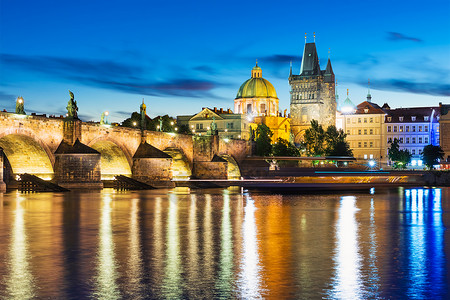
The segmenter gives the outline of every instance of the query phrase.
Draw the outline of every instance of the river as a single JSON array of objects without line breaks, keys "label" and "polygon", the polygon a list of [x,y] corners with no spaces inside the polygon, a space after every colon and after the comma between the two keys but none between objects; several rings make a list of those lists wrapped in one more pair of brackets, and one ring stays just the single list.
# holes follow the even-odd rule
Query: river
[{"label": "river", "polygon": [[23,194],[15,191],[0,195],[0,299],[50,298],[55,299],[172,299],[183,298],[198,299],[229,298],[252,299],[264,298],[327,299],[450,299],[450,188],[410,189],[399,188],[368,193],[316,194],[267,194],[229,189],[193,190],[179,189],[136,192],[107,189],[97,192],[43,193]]}]

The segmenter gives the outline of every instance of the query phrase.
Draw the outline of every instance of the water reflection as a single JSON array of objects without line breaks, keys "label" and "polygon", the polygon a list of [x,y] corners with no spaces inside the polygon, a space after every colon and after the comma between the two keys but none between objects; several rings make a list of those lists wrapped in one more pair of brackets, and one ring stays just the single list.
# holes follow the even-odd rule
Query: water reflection
[{"label": "water reflection", "polygon": [[176,194],[169,194],[169,207],[167,221],[166,240],[166,244],[165,275],[163,288],[165,297],[172,299],[180,298],[182,290],[180,289],[182,268],[180,257],[180,242],[179,238],[178,215],[178,199]]},{"label": "water reflection", "polygon": [[111,223],[112,199],[107,193],[103,198],[100,218],[99,239],[97,271],[98,274],[96,279],[97,283],[97,290],[95,294],[96,298],[101,299],[120,299],[120,293],[117,284],[118,273],[117,272],[117,265],[114,252],[115,250]]},{"label": "water reflection", "polygon": [[340,206],[338,211],[339,215],[336,226],[336,251],[334,259],[335,263],[335,275],[333,279],[333,287],[332,294],[333,298],[344,299],[362,299],[362,289],[360,269],[361,265],[361,259],[358,246],[358,230],[355,215],[358,209],[356,207],[356,198],[352,196],[341,197]]},{"label": "water reflection", "polygon": [[140,235],[139,222],[140,222],[139,215],[139,199],[134,198],[131,201],[130,225],[129,232],[129,244],[128,267],[128,276],[129,280],[128,287],[129,288],[128,295],[129,297],[133,296],[135,298],[140,294],[143,289],[142,283],[141,283],[143,276],[143,269],[141,241]]},{"label": "water reflection", "polygon": [[243,224],[243,254],[241,262],[240,283],[239,281],[240,289],[240,296],[243,298],[260,298],[262,293],[260,269],[260,261],[258,251],[257,229],[255,221],[255,209],[256,211],[254,200],[248,195],[246,199]]},{"label": "water reflection", "polygon": [[21,196],[17,196],[16,205],[13,215],[14,216],[11,234],[11,239],[9,253],[9,275],[6,281],[8,299],[30,299],[35,297],[35,287],[33,282],[33,278],[30,267],[30,257],[28,248],[29,248],[25,225],[25,211],[23,207],[25,198]]},{"label": "water reflection", "polygon": [[218,286],[218,294],[223,296],[227,299],[231,290],[231,282],[233,275],[232,271],[233,263],[233,252],[232,229],[230,217],[230,198],[228,193],[224,193],[223,198],[222,220],[221,227],[221,241],[220,262],[220,266]]},{"label": "water reflection", "polygon": [[[441,189],[426,190],[422,189],[411,189],[405,191],[405,207],[407,214],[404,219],[405,231],[405,239],[409,245],[405,250],[405,261],[403,267],[408,274],[409,282],[407,290],[408,297],[412,299],[418,299],[433,298],[439,296],[445,286],[443,278],[445,273],[444,242],[444,227],[442,219]],[[428,288],[433,285],[433,289]]]}]

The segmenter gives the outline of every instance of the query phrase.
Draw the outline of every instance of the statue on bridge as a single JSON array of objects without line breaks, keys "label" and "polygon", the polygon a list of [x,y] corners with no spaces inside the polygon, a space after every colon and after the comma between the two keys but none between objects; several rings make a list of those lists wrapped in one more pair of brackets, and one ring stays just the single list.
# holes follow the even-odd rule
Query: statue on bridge
[{"label": "statue on bridge", "polygon": [[145,130],[146,128],[146,106],[144,102],[144,99],[142,99],[142,103],[140,107],[140,111],[141,119],[140,124],[141,130]]},{"label": "statue on bridge", "polygon": [[70,99],[66,108],[68,112],[67,117],[67,118],[74,119],[78,119],[77,113],[78,109],[76,101],[74,99],[74,95],[69,89]]},{"label": "statue on bridge", "polygon": [[212,135],[216,135],[217,131],[216,133],[217,129],[217,123],[215,121],[215,116],[213,116],[213,118],[212,122],[210,126],[210,134]]}]

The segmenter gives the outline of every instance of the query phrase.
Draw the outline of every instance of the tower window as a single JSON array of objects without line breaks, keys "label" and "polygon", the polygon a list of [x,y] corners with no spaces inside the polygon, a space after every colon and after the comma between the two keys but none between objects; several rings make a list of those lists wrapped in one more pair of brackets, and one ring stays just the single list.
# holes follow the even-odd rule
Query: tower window
[{"label": "tower window", "polygon": [[247,104],[247,113],[252,113],[252,105],[251,104]]}]

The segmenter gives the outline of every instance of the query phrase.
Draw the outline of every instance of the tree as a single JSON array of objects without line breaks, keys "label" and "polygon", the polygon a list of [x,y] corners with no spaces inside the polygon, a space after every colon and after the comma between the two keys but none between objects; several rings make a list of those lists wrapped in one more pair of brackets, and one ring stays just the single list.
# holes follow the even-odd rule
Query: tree
[{"label": "tree", "polygon": [[313,156],[320,156],[324,155],[325,151],[324,143],[325,141],[325,133],[321,125],[315,120],[311,120],[311,127],[305,131],[304,139],[306,148],[308,155]]},{"label": "tree", "polygon": [[353,156],[353,152],[350,148],[350,146],[346,140],[346,135],[342,129],[337,130],[337,128],[333,125],[329,125],[325,133],[325,137],[326,145],[325,154],[329,156]]},{"label": "tree", "polygon": [[268,128],[265,124],[261,124],[257,126],[256,131],[256,136],[255,140],[256,144],[256,155],[261,156],[268,156],[270,155],[272,151],[271,138],[273,134],[269,127]]},{"label": "tree", "polygon": [[[160,122],[160,117],[162,121],[162,131],[167,132],[176,132],[175,128],[177,127],[175,119],[167,115],[162,116],[158,116],[152,119],[146,114],[146,130],[154,131],[159,130]],[[130,118],[125,119],[120,126],[126,127],[135,128],[140,128],[141,120],[141,115],[137,112],[133,112]]]},{"label": "tree", "polygon": [[388,151],[388,158],[395,163],[393,165],[394,169],[405,169],[407,164],[410,163],[412,155],[406,149],[400,150],[399,147],[398,139],[394,139]]},{"label": "tree", "polygon": [[296,148],[293,144],[286,140],[281,138],[278,138],[276,143],[272,146],[272,154],[275,156],[300,156],[300,152],[298,148]]},{"label": "tree", "polygon": [[439,160],[444,158],[444,153],[440,146],[435,146],[430,144],[430,145],[425,146],[422,153],[422,159],[424,163],[429,169],[433,169],[434,165],[438,164]]},{"label": "tree", "polygon": [[177,132],[181,134],[192,134],[192,132],[188,124],[185,124],[178,126],[178,130]]}]

